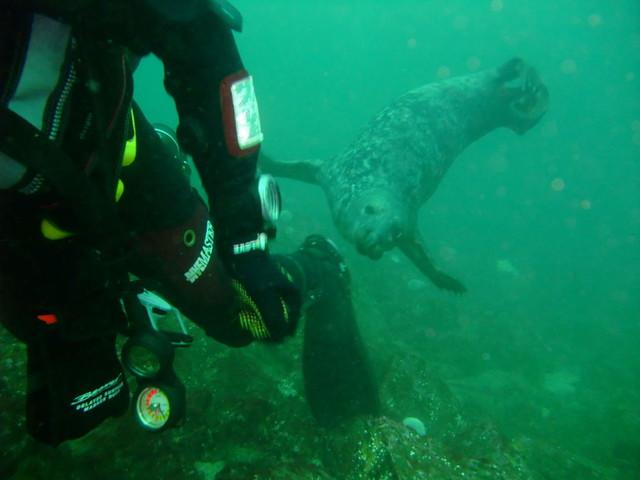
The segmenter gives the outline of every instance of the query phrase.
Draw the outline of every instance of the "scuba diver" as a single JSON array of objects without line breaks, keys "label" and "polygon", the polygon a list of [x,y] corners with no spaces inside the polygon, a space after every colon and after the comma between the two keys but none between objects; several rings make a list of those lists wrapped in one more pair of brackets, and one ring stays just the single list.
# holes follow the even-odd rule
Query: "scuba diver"
[{"label": "scuba diver", "polygon": [[[132,311],[122,299],[130,298],[133,277],[168,301],[218,342],[239,348],[255,340],[278,342],[295,333],[303,302],[323,298],[321,281],[346,286],[345,267],[331,244],[321,237],[311,237],[291,256],[270,255],[267,245],[274,236],[280,201],[273,177],[257,175],[257,160],[262,137],[253,80],[242,64],[232,32],[241,29],[241,15],[225,0],[0,0],[0,99],[0,322],[27,347],[27,429],[36,440],[53,445],[84,435],[108,418],[125,413],[131,397],[115,344],[117,334],[127,330]],[[154,53],[165,65],[165,88],[175,101],[179,119],[176,142],[193,160],[209,199],[208,209],[188,183],[183,162],[168,149],[162,133],[153,128],[133,99],[133,71],[139,58]]]}]

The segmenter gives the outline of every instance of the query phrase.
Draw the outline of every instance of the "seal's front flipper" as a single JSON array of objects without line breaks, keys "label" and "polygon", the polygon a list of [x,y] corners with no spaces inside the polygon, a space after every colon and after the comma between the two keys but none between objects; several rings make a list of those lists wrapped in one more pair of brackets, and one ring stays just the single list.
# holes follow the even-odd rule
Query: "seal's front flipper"
[{"label": "seal's front flipper", "polygon": [[416,232],[413,237],[405,237],[398,241],[398,246],[401,250],[414,264],[421,272],[429,278],[434,285],[441,289],[447,290],[459,294],[465,293],[467,289],[461,282],[439,270],[435,267],[427,252],[426,248],[420,234]]},{"label": "seal's front flipper", "polygon": [[283,177],[308,183],[317,185],[319,169],[321,161],[317,160],[287,161],[279,161],[268,155],[261,153],[259,159],[259,164],[260,168],[264,173],[268,173],[278,177]]},{"label": "seal's front flipper", "polygon": [[335,246],[322,236],[312,235],[306,239],[299,251],[289,257],[298,264],[298,269],[304,271],[304,292],[308,305],[305,312],[303,355],[303,370],[305,393],[311,412],[320,426],[327,427],[336,427],[356,417],[379,414],[380,406],[377,387],[364,345],[361,338],[351,297],[349,274],[345,264]]}]

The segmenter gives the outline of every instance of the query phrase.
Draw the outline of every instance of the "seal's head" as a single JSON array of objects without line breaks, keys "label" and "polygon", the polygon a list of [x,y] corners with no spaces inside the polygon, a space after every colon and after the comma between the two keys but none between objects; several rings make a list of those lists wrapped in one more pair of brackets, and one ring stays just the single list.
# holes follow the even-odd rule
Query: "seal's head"
[{"label": "seal's head", "polygon": [[505,126],[519,134],[523,134],[538,123],[547,110],[549,101],[549,92],[534,68],[528,65],[522,59],[516,58],[507,62],[497,70],[497,75],[496,79],[498,94],[504,101],[506,121]]},{"label": "seal's head", "polygon": [[350,200],[338,213],[336,217],[336,223],[346,237],[355,244],[359,253],[378,260],[384,252],[394,248],[398,239],[408,234],[408,220],[407,207],[383,189],[373,189],[350,196]]}]

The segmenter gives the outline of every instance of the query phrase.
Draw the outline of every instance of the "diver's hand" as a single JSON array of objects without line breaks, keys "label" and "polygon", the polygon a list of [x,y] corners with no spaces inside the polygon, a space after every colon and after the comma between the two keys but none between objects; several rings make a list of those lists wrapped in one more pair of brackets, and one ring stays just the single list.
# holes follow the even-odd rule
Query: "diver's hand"
[{"label": "diver's hand", "polygon": [[436,271],[431,275],[429,276],[430,280],[440,289],[447,290],[457,294],[463,294],[467,292],[466,287],[460,282],[454,278],[440,271]]},{"label": "diver's hand", "polygon": [[244,306],[241,321],[254,337],[258,339],[278,341],[294,333],[299,320],[302,301],[300,291],[265,251],[254,251],[235,256],[232,261],[231,275],[237,282],[236,289]]}]

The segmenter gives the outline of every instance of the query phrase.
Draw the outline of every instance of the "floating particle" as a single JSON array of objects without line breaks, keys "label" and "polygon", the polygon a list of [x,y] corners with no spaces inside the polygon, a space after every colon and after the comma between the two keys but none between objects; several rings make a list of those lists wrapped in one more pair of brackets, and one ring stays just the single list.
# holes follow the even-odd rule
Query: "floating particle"
[{"label": "floating particle", "polygon": [[509,259],[500,259],[496,261],[496,268],[498,272],[516,277],[520,277],[520,272],[513,264]]},{"label": "floating particle", "polygon": [[453,21],[453,25],[454,29],[459,30],[465,30],[468,28],[469,22],[469,17],[465,16],[456,16]]},{"label": "floating particle", "polygon": [[550,184],[552,190],[557,191],[555,192],[560,192],[564,190],[566,185],[565,186],[565,181],[561,178],[557,177],[552,180]]},{"label": "floating particle", "polygon": [[508,169],[509,163],[507,159],[504,154],[500,153],[496,153],[490,157],[488,164],[492,172],[497,173],[503,173]]},{"label": "floating particle", "polygon": [[617,249],[620,245],[620,241],[616,238],[612,236],[612,237],[607,238],[605,244],[608,249]]},{"label": "floating particle", "polygon": [[602,17],[598,14],[595,14],[595,13],[588,16],[587,21],[589,25],[590,26],[595,28],[596,27],[600,26],[602,23]]},{"label": "floating particle", "polygon": [[491,11],[495,12],[499,12],[503,10],[504,6],[504,4],[503,0],[492,0],[490,5]]},{"label": "floating particle", "polygon": [[407,47],[412,49],[416,47],[417,43],[417,40],[414,38],[409,38],[407,41]]},{"label": "floating particle", "polygon": [[577,70],[577,65],[574,59],[566,59],[562,62],[561,67],[561,72],[567,75],[575,74]]},{"label": "floating particle", "polygon": [[392,253],[389,257],[392,262],[396,264],[397,264],[401,263],[401,259],[399,255],[395,253]]},{"label": "floating particle", "polygon": [[86,87],[90,92],[95,93],[99,93],[101,90],[101,83],[93,79],[91,79],[86,82]]},{"label": "floating particle", "polygon": [[545,121],[542,127],[542,135],[546,138],[550,138],[554,137],[558,135],[558,129],[559,131],[558,123],[554,120]]},{"label": "floating particle", "polygon": [[449,262],[455,261],[455,260],[457,256],[457,250],[449,246],[442,246],[439,250],[439,255],[444,261]]},{"label": "floating particle", "polygon": [[449,67],[445,66],[440,66],[437,70],[436,74],[439,79],[443,79],[447,78],[451,75],[451,71]]},{"label": "floating particle", "polygon": [[581,17],[574,15],[570,17],[570,21],[571,25],[579,25],[583,22],[582,21]]},{"label": "floating particle", "polygon": [[582,208],[584,210],[590,210],[592,206],[592,205],[591,201],[587,199],[583,199],[580,203],[580,208]]},{"label": "floating particle", "polygon": [[287,223],[291,222],[293,218],[293,215],[291,211],[285,209],[281,211],[279,219],[281,221]]},{"label": "floating particle", "polygon": [[409,290],[414,291],[422,290],[426,287],[426,283],[424,280],[420,279],[413,279],[408,282],[407,286],[408,286]]},{"label": "floating particle", "polygon": [[467,68],[471,71],[477,71],[481,66],[481,61],[478,57],[474,56],[468,58],[466,62]]}]

